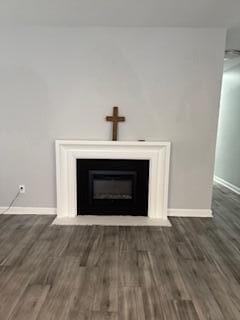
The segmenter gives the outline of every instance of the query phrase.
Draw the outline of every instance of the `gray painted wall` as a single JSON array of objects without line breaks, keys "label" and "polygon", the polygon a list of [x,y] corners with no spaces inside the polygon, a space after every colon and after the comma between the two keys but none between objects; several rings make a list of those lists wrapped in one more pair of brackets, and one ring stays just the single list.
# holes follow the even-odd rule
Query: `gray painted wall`
[{"label": "gray painted wall", "polygon": [[54,143],[55,139],[110,139],[110,125],[104,121],[104,117],[111,112],[113,104],[120,106],[120,112],[127,117],[127,122],[120,126],[120,139],[125,140],[147,139],[152,140],[164,140],[172,142],[169,208],[210,209],[216,137],[225,37],[225,31],[221,29],[188,29],[130,28],[19,28],[0,30],[0,151],[0,206],[6,206],[15,194],[18,184],[26,184],[27,193],[18,202],[16,206],[56,207],[55,188],[55,164]]},{"label": "gray painted wall", "polygon": [[240,50],[240,27],[238,26],[239,27],[232,28],[227,31],[226,44],[226,49],[235,49]]},{"label": "gray painted wall", "polygon": [[240,63],[232,69],[224,72],[223,79],[221,101],[220,107],[219,124],[217,142],[216,154],[215,175],[221,178],[239,188],[240,188]]}]

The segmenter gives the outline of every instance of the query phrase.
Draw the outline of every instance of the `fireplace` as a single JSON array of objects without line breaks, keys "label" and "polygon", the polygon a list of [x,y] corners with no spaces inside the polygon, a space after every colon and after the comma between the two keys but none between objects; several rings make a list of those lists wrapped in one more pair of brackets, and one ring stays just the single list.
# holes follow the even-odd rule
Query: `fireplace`
[{"label": "fireplace", "polygon": [[77,215],[124,215],[147,216],[148,210],[148,192],[149,170],[149,160],[129,160],[107,159],[77,159]]},{"label": "fireplace", "polygon": [[[119,220],[125,225],[135,225],[142,221],[147,224],[170,225],[168,218],[168,188],[170,156],[170,142],[146,141],[94,141],[72,140],[56,140],[56,169],[57,203],[57,220],[68,224],[70,220],[76,218],[79,224],[106,224],[119,225]],[[98,181],[94,186],[95,190],[91,190],[95,195],[91,205],[89,205],[89,182],[91,180],[89,171],[118,171],[118,180],[122,178],[119,171],[131,173],[131,182],[129,187],[129,179],[127,179],[128,189],[120,192],[122,198],[129,198],[129,190],[131,190],[131,199],[112,199],[112,201],[121,201],[122,206],[125,200],[131,200],[131,206],[127,206],[127,210],[122,210],[117,213],[112,212],[105,215],[93,216],[102,211],[96,212],[93,206],[101,195],[96,195]],[[142,169],[121,166],[113,167],[90,167],[86,168],[85,164],[91,160],[98,161],[98,160],[128,160],[128,165],[131,163],[145,163]],[[136,170],[136,183],[132,174]],[[97,174],[96,180],[100,180],[101,176]],[[130,212],[133,216],[127,217],[126,214]],[[139,212],[146,216],[138,217]],[[141,212],[136,206],[142,207]],[[116,174],[111,178],[117,179]],[[108,195],[108,198],[117,196]],[[136,187],[136,193],[134,190],[134,184]],[[91,207],[92,213],[88,212]],[[82,206],[85,201],[85,208]],[[106,193],[101,190],[101,194]],[[137,199],[133,194],[137,194]],[[81,198],[83,202],[81,205]],[[116,216],[109,216],[113,214]]]}]

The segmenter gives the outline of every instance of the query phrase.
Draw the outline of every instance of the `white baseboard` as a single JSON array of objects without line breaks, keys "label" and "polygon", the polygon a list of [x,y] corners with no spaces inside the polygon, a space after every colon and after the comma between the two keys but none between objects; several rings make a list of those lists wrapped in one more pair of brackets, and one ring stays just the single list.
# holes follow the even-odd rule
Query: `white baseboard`
[{"label": "white baseboard", "polygon": [[201,218],[208,217],[213,217],[211,209],[168,209],[168,216],[171,217],[203,217]]},{"label": "white baseboard", "polygon": [[[17,215],[22,214],[29,214],[46,215],[56,215],[56,208],[38,207],[13,207],[9,209],[5,214],[13,214]],[[7,208],[8,207],[0,207],[0,213],[4,212]]]},{"label": "white baseboard", "polygon": [[[5,213],[8,214],[16,214],[14,215],[23,214],[27,214],[48,215],[56,215],[56,208],[36,207],[12,207]],[[212,211],[209,209],[168,209],[168,216],[173,217],[212,217]],[[1,213],[7,209],[7,207],[0,207],[0,213]]]},{"label": "white baseboard", "polygon": [[234,192],[238,194],[239,196],[240,194],[240,188],[234,185],[229,182],[228,182],[221,178],[216,176],[214,176],[214,181],[224,186]]}]

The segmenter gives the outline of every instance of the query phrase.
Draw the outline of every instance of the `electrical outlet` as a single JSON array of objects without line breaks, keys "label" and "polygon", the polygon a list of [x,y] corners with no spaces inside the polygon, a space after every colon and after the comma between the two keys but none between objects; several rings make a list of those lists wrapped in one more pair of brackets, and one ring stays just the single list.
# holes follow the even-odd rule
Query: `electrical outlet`
[{"label": "electrical outlet", "polygon": [[18,187],[21,194],[25,194],[26,190],[25,185],[19,185]]}]

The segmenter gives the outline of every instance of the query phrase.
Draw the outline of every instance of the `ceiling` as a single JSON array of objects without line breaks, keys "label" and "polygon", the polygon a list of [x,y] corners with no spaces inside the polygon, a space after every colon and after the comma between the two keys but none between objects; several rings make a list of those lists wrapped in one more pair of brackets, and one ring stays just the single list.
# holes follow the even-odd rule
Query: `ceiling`
[{"label": "ceiling", "polygon": [[173,27],[230,27],[240,25],[240,0],[0,0],[0,24],[5,25],[36,25],[77,26],[150,26]]}]

